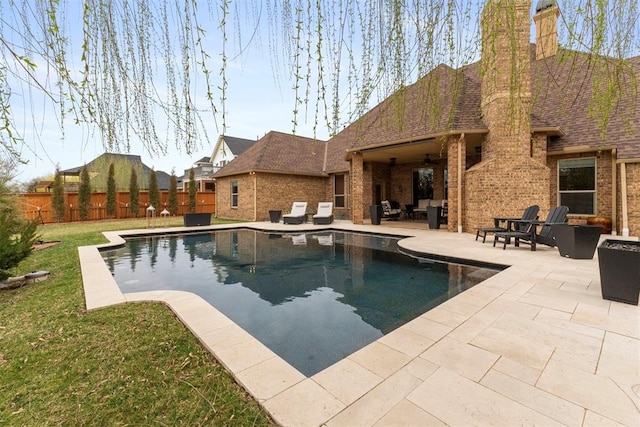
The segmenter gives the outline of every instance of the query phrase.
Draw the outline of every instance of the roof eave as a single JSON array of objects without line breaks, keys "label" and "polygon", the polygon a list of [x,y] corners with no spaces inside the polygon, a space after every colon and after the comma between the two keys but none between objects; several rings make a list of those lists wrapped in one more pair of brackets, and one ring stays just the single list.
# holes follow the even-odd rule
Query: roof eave
[{"label": "roof eave", "polygon": [[411,137],[385,142],[350,148],[346,149],[345,160],[350,161],[352,153],[356,152],[369,150],[384,147],[391,147],[411,143],[417,143],[442,137],[464,134],[484,134],[488,133],[488,129],[484,128],[478,128],[474,129],[459,129],[433,133],[424,135],[417,137]]},{"label": "roof eave", "polygon": [[553,126],[544,126],[540,127],[532,127],[532,133],[542,133],[546,134],[550,136],[559,136],[561,137],[566,135],[566,133],[561,127]]},{"label": "roof eave", "polygon": [[273,170],[251,169],[246,169],[239,171],[233,172],[220,175],[218,174],[213,175],[213,179],[230,177],[231,176],[237,176],[241,175],[261,173],[262,174],[273,174],[288,175],[303,176],[322,177],[326,177],[329,175],[324,172],[312,173],[314,172],[301,172],[282,170]]}]

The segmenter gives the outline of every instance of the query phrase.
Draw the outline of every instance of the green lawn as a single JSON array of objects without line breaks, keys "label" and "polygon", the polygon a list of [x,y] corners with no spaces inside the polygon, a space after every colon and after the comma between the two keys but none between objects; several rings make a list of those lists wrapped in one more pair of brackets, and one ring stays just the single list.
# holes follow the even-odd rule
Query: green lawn
[{"label": "green lawn", "polygon": [[[167,307],[159,303],[127,304],[86,313],[77,247],[106,242],[100,231],[146,227],[146,220],[133,220],[78,223],[40,226],[39,231],[44,241],[61,240],[56,246],[35,252],[13,271],[14,276],[37,270],[46,270],[51,272],[48,280],[12,290],[0,290],[0,426],[48,425],[158,425],[162,426],[231,425],[274,425],[271,419],[225,370],[197,341]],[[172,218],[171,225],[181,225],[182,218]]]}]

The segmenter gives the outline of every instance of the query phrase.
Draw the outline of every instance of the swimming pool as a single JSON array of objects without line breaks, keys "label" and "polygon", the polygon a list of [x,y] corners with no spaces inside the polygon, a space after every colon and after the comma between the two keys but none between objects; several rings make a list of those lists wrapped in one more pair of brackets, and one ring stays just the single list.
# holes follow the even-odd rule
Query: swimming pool
[{"label": "swimming pool", "polygon": [[145,237],[128,240],[125,246],[102,251],[102,256],[123,293],[157,290],[182,290],[197,294],[305,375],[311,376],[441,303],[498,272],[498,270],[432,261],[401,254],[396,245],[399,238],[333,231],[317,233],[270,233],[244,229],[215,231],[211,233]]}]

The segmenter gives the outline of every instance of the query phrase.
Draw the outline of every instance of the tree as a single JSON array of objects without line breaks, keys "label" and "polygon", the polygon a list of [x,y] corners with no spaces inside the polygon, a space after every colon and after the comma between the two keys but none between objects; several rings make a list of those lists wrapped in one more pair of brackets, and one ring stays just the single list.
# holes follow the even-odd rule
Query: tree
[{"label": "tree", "polygon": [[170,179],[169,187],[168,206],[168,210],[172,215],[176,215],[178,211],[177,183],[177,178],[173,170]]},{"label": "tree", "polygon": [[136,168],[132,166],[131,170],[129,186],[129,200],[131,216],[135,218],[138,216],[139,204],[139,191],[138,180],[136,170]]},{"label": "tree", "polygon": [[64,221],[65,217],[65,211],[66,209],[64,197],[64,188],[62,180],[62,176],[60,172],[59,168],[57,168],[55,173],[51,200],[54,218],[58,222]]},{"label": "tree", "polygon": [[15,196],[9,193],[8,183],[12,178],[12,172],[13,164],[0,156],[0,282],[10,276],[9,270],[20,263],[19,262],[31,254],[33,246],[39,237],[37,234],[37,221],[27,221],[21,218],[19,209],[16,204]]},{"label": "tree", "polygon": [[79,216],[81,220],[87,220],[90,218],[91,202],[91,188],[90,177],[88,169],[85,165],[82,169],[80,175],[80,180],[78,196],[78,200]]},{"label": "tree", "polygon": [[116,212],[116,189],[115,170],[115,166],[112,162],[109,167],[108,177],[107,182],[106,205],[106,212],[107,216],[111,217],[115,216]]},{"label": "tree", "polygon": [[[248,47],[268,48],[276,80],[287,78],[293,81],[276,84],[291,87],[293,132],[300,118],[309,115],[315,128],[325,126],[334,133],[367,110],[377,96],[380,101],[442,64],[456,68],[477,60],[479,52],[479,17],[485,1],[463,0],[353,0],[318,2],[265,0],[242,8],[227,0],[209,1],[209,13],[199,10],[196,2],[176,2],[167,0],[128,2],[123,0],[70,2],[17,0],[2,6],[3,22],[8,24],[0,26],[0,48],[4,60],[0,72],[0,146],[15,155],[21,139],[11,108],[10,96],[29,84],[27,90],[43,92],[58,109],[61,127],[67,118],[97,127],[108,151],[126,150],[133,136],[140,138],[147,151],[163,154],[170,140],[180,141],[189,155],[202,139],[209,143],[205,125],[221,117],[221,134],[225,134],[229,80],[228,68],[238,56],[254,54]],[[637,0],[562,0],[562,44],[565,48],[590,52],[602,81],[592,95],[593,110],[611,116],[622,92],[637,85],[638,78],[623,60],[638,55],[640,34]],[[168,128],[157,132],[158,114],[163,114]],[[518,0],[492,0],[509,9]],[[210,72],[214,60],[221,63],[218,74]],[[80,21],[82,37],[71,36]],[[73,63],[75,56],[81,57],[81,64]],[[604,57],[611,58],[602,65],[597,64]],[[35,69],[47,70],[46,77]],[[80,39],[78,48],[71,42]],[[600,125],[606,126],[606,116]]]},{"label": "tree", "polygon": [[189,207],[189,212],[196,212],[196,193],[197,189],[196,188],[195,173],[193,168],[191,168],[189,175],[188,197]]},{"label": "tree", "polygon": [[158,186],[157,175],[156,171],[152,170],[150,175],[149,188],[149,195],[150,205],[157,209],[160,209],[160,195]]}]

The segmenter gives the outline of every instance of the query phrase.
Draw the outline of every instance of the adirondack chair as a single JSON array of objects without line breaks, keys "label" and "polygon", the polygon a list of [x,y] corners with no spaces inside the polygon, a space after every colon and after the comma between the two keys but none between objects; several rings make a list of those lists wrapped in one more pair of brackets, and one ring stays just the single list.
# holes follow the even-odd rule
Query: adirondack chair
[{"label": "adirondack chair", "polygon": [[[514,220],[509,222],[516,224],[517,223],[524,225],[529,224],[529,228],[525,231],[517,230],[511,230],[495,232],[494,245],[503,238],[503,249],[506,249],[506,245],[514,238],[515,246],[519,246],[520,241],[530,244],[532,251],[536,250],[536,245],[539,243],[552,247],[557,246],[550,225],[557,224],[567,223],[568,206],[559,206],[551,209],[548,214],[544,222],[538,223],[534,221]],[[541,226],[539,232],[536,232],[538,224]]]},{"label": "adirondack chair", "polygon": [[[477,228],[476,241],[477,241],[481,233],[482,235],[482,243],[485,243],[486,237],[488,233],[504,232],[507,231],[507,220],[514,220],[517,218],[494,217],[494,227],[483,227]],[[524,221],[529,221],[538,219],[539,205],[532,205],[525,209],[520,219]],[[526,231],[531,224],[521,223],[518,226],[517,231]]]}]

